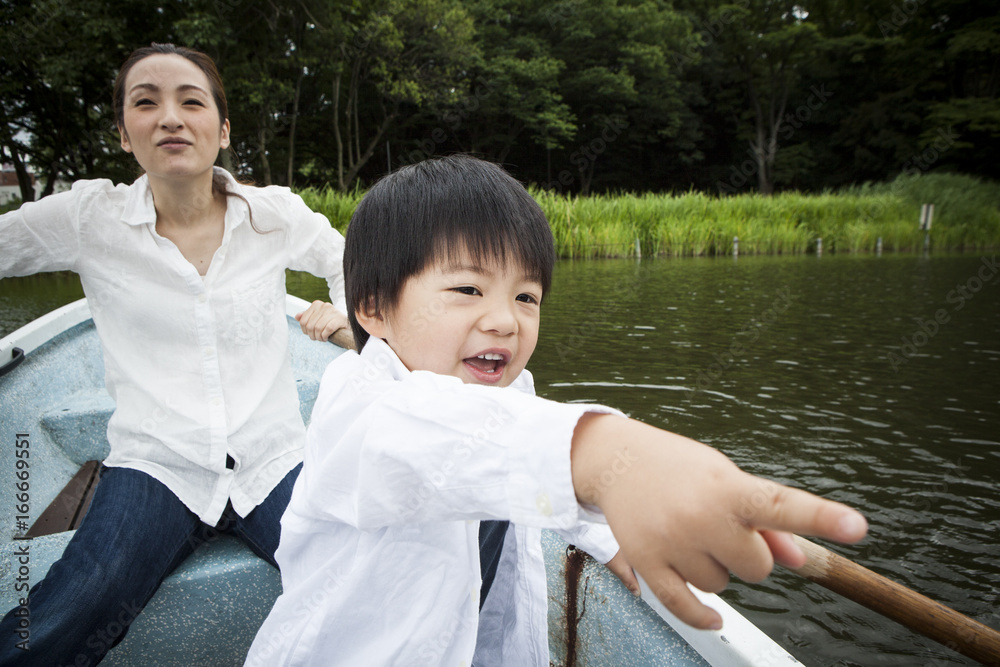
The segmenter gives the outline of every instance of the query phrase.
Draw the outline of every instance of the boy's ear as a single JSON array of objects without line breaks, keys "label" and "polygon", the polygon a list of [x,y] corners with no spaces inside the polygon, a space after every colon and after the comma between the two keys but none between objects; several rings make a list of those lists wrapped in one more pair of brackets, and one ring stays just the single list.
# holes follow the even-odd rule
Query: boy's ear
[{"label": "boy's ear", "polygon": [[378,338],[385,338],[387,333],[385,320],[383,316],[373,305],[372,301],[367,301],[355,310],[355,316],[359,324],[372,336]]}]

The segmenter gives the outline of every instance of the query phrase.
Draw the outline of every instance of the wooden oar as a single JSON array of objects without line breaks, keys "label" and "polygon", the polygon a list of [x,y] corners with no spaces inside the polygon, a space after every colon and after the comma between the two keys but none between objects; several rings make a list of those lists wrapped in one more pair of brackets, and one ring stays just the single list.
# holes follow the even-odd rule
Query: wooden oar
[{"label": "wooden oar", "polygon": [[328,341],[345,349],[355,350],[355,343],[353,335],[349,327],[345,327],[337,330],[328,338]]},{"label": "wooden oar", "polygon": [[790,570],[796,573],[936,641],[953,650],[987,665],[1000,665],[1000,632],[993,629],[954,610],[801,537],[794,536],[795,541],[806,554],[808,561],[803,567]]}]

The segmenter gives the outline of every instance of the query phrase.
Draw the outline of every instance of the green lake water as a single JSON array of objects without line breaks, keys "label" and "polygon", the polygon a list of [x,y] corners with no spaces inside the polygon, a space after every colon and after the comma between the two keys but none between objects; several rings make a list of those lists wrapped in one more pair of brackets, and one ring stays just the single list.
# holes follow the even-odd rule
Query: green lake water
[{"label": "green lake water", "polygon": [[[851,504],[865,513],[871,523],[870,537],[857,546],[827,545],[835,551],[984,623],[1000,630],[1000,288],[1000,271],[992,255],[819,256],[573,261],[559,262],[552,291],[542,307],[542,338],[530,365],[539,394],[556,400],[605,403],[654,425],[681,433],[719,448],[747,471]],[[974,663],[851,602],[779,568],[765,583],[752,585],[735,580],[723,597],[807,665],[938,665]],[[0,280],[0,336],[82,293],[75,276],[60,274]],[[288,291],[308,299],[323,298],[325,282],[291,273]]]}]

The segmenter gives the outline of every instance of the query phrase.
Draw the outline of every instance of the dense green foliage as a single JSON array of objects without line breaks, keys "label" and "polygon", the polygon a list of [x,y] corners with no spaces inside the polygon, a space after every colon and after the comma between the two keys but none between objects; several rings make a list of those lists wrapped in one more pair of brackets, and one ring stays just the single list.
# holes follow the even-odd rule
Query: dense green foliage
[{"label": "dense green foliage", "polygon": [[[1000,247],[1000,186],[965,176],[942,175],[902,176],[889,184],[848,188],[842,191],[812,195],[790,192],[767,197],[750,193],[721,198],[694,191],[681,194],[647,194],[564,195],[534,188],[532,193],[544,209],[552,227],[559,256],[569,258],[634,256],[637,238],[643,255],[695,255],[732,253],[734,237],[738,237],[740,254],[769,254],[814,252],[819,238],[824,252],[875,252],[879,237],[886,252],[922,249],[925,234],[917,228],[921,203],[937,201],[930,237],[934,250],[955,249],[971,250]],[[340,231],[346,232],[351,215],[364,192],[358,190],[344,194],[329,188],[300,191],[308,206],[325,214]]]},{"label": "dense green foliage", "polygon": [[647,192],[772,193],[792,190],[816,192],[867,182],[892,182],[899,174],[962,173],[1000,180],[1000,21],[992,3],[971,0],[410,0],[302,0],[292,3],[253,0],[0,0],[0,158],[24,176],[29,165],[49,189],[56,179],[107,177],[128,182],[136,175],[133,161],[119,149],[110,106],[110,88],[116,69],[134,47],[168,40],[202,49],[218,60],[229,95],[235,149],[223,162],[255,182],[349,189],[367,185],[390,168],[432,155],[465,150],[504,163],[520,178],[554,193]]}]

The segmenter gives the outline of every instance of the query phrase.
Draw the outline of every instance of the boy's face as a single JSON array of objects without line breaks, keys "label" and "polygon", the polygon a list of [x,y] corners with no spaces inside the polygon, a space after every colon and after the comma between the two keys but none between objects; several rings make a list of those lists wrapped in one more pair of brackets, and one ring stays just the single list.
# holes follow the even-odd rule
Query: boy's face
[{"label": "boy's face", "polygon": [[465,251],[450,259],[446,257],[434,261],[422,272],[410,277],[403,286],[397,306],[386,314],[357,313],[359,323],[373,336],[384,339],[409,370],[425,370],[456,377],[464,382],[504,387],[509,385],[523,370],[536,345],[540,319],[541,283],[525,275],[517,264],[475,264]]}]

